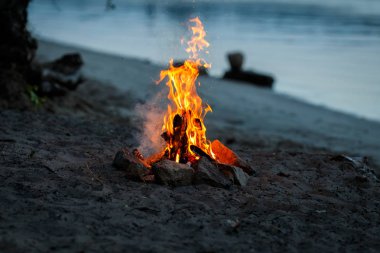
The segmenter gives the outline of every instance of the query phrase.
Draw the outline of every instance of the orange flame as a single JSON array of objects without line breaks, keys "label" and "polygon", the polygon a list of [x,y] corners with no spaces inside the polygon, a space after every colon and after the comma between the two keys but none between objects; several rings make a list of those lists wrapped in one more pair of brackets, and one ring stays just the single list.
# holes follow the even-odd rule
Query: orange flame
[{"label": "orange flame", "polygon": [[[186,136],[188,143],[186,153],[192,155],[196,160],[200,157],[190,149],[190,145],[195,145],[212,157],[216,158],[212,152],[210,142],[206,137],[206,128],[204,125],[203,120],[208,111],[212,111],[211,107],[207,104],[203,104],[202,100],[197,93],[196,86],[196,82],[199,72],[200,67],[208,68],[212,66],[199,57],[199,52],[204,50],[210,45],[205,39],[206,33],[200,19],[197,17],[189,21],[194,25],[190,27],[192,32],[192,36],[191,40],[187,42],[187,47],[185,51],[189,53],[189,57],[180,67],[174,67],[172,58],[170,61],[169,69],[160,71],[160,78],[157,84],[167,78],[166,84],[169,88],[168,99],[172,102],[168,106],[166,114],[164,118],[163,131],[170,135],[174,135],[174,128],[173,124],[175,115],[179,115],[186,121]],[[180,150],[174,155],[176,161],[180,162]],[[166,149],[169,153],[172,147],[172,143],[168,143]]]}]

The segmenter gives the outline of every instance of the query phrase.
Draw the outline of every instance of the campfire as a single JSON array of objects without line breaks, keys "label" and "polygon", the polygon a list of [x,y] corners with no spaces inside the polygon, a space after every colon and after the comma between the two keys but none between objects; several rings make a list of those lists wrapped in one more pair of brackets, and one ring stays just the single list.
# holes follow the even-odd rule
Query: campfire
[{"label": "campfire", "polygon": [[[167,110],[163,120],[162,132],[161,136],[166,144],[160,152],[146,158],[136,149],[131,153],[124,149],[117,154],[114,161],[116,167],[127,169],[131,175],[145,180],[153,175],[155,180],[165,184],[180,185],[184,184],[174,181],[184,179],[183,175],[187,175],[185,181],[194,182],[193,178],[199,178],[195,181],[215,181],[215,176],[218,180],[237,181],[241,186],[246,180],[248,175],[254,172],[245,161],[241,159],[231,150],[217,140],[211,141],[207,139],[204,119],[207,113],[213,111],[209,104],[204,103],[197,92],[199,69],[207,69],[212,66],[199,56],[201,52],[208,53],[207,49],[209,45],[205,38],[206,34],[202,21],[197,17],[189,20],[192,37],[186,44],[186,51],[190,56],[180,65],[174,63],[173,59],[170,60],[168,69],[162,70],[157,85],[165,81],[169,89]],[[202,178],[208,180],[199,180],[200,173]],[[162,174],[166,174],[164,180]]]},{"label": "campfire", "polygon": [[206,128],[204,124],[204,118],[208,111],[212,111],[210,106],[203,103],[201,97],[197,94],[196,85],[198,74],[201,67],[207,68],[211,66],[200,58],[198,53],[206,49],[210,45],[205,39],[206,33],[202,24],[198,17],[189,21],[194,24],[191,29],[193,35],[190,41],[188,41],[186,50],[189,54],[189,58],[180,67],[173,66],[173,60],[170,61],[169,69],[161,71],[159,83],[167,79],[166,85],[170,88],[168,98],[170,102],[164,120],[162,136],[166,142],[165,157],[178,163],[188,163],[192,164],[203,155],[215,159],[215,155],[212,151],[211,143],[206,136]]}]

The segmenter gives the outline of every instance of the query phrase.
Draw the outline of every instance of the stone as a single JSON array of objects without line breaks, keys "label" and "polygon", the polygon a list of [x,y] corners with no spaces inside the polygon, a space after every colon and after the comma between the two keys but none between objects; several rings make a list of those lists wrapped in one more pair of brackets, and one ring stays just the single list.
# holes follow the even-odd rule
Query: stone
[{"label": "stone", "polygon": [[193,180],[194,172],[193,168],[185,164],[178,163],[174,161],[169,160],[165,159],[167,160],[162,160],[152,165],[152,169],[155,176],[156,181],[161,184],[171,186],[182,186],[191,185]]},{"label": "stone", "polygon": [[[81,69],[83,62],[81,55],[78,53],[72,53],[70,54],[66,54],[58,59],[48,63],[43,64],[42,67],[43,68],[42,75],[43,80],[51,83],[59,85],[69,90],[75,90],[78,86],[80,84],[84,82],[84,79],[81,73]],[[55,94],[47,94],[52,96]]]},{"label": "stone", "polygon": [[232,181],[227,177],[219,170],[217,165],[208,159],[203,157],[201,158],[200,158],[197,165],[195,174],[194,179],[194,184],[205,184],[216,187],[223,188],[227,188],[231,186],[232,185]]},{"label": "stone", "polygon": [[273,88],[273,85],[275,81],[275,78],[267,74],[260,73],[253,71],[238,71],[228,70],[230,71],[226,71],[222,79],[233,80],[252,84],[259,87],[266,88]]},{"label": "stone", "polygon": [[249,178],[249,175],[243,171],[244,170],[238,167],[225,164],[218,164],[219,169],[225,173],[225,175],[227,175],[233,178],[233,182],[235,185],[242,186],[246,186],[247,183]]},{"label": "stone", "polygon": [[125,170],[127,178],[135,180],[139,180],[144,181],[144,179],[149,173],[150,175],[150,170],[138,159],[127,149],[122,149],[116,153],[115,157],[113,161],[113,166],[121,170]]},{"label": "stone", "polygon": [[223,77],[223,79],[235,80],[248,83],[253,84],[260,87],[272,88],[275,80],[275,78],[269,74],[259,73],[255,71],[248,71],[241,69],[244,61],[244,55],[239,52],[228,53],[227,57],[230,65],[230,70],[226,71]]},{"label": "stone", "polygon": [[342,166],[343,168],[346,166],[351,167],[360,175],[356,180],[361,179],[359,178],[363,177],[368,179],[368,181],[375,182],[380,182],[373,169],[368,166],[368,164],[367,157],[352,157],[345,155],[338,155],[333,157],[332,156],[331,160],[343,162]]},{"label": "stone", "polygon": [[242,53],[238,52],[233,52],[235,53],[229,53],[227,56],[230,66],[231,70],[235,71],[239,71],[243,68],[242,67],[244,61],[244,57]]}]

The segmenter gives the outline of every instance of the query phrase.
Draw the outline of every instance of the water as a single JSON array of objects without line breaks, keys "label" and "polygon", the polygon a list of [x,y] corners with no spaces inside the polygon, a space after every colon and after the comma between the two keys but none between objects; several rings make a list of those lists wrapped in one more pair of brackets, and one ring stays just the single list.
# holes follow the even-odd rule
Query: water
[{"label": "water", "polygon": [[220,0],[198,1],[163,1],[135,0],[114,1],[115,9],[106,8],[106,0],[102,1],[81,0],[83,1],[33,0],[30,6],[29,18],[30,28],[37,36],[106,52],[148,59],[159,64],[166,64],[170,58],[185,58],[184,48],[180,43],[180,38],[187,35],[186,20],[197,15],[201,18],[207,31],[207,39],[211,43],[210,52],[206,57],[212,64],[211,74],[219,76],[227,69],[226,52],[239,50],[246,55],[245,68],[271,73],[277,77],[275,91],[294,96],[315,104],[321,105],[362,117],[380,121],[380,1],[372,0],[284,0],[270,1],[248,0],[224,1]]}]

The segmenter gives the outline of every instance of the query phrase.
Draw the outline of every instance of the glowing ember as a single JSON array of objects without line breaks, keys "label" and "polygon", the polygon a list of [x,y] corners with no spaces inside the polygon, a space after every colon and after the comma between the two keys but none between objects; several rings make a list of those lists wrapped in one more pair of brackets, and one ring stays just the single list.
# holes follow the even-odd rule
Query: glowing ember
[{"label": "glowing ember", "polygon": [[209,68],[209,64],[199,57],[199,52],[204,50],[210,45],[205,39],[206,33],[200,19],[197,17],[190,20],[191,25],[192,36],[191,40],[187,42],[187,46],[186,50],[189,54],[189,58],[185,61],[183,65],[177,67],[173,65],[173,59],[170,60],[169,69],[161,71],[159,83],[167,79],[166,85],[170,88],[168,98],[170,101],[164,120],[163,129],[163,137],[166,143],[165,155],[168,159],[183,163],[192,162],[200,158],[199,153],[194,150],[202,152],[215,159],[214,155],[211,148],[211,143],[206,137],[206,128],[203,122],[206,113],[212,110],[210,106],[203,103],[196,90],[196,83],[200,67]]}]

